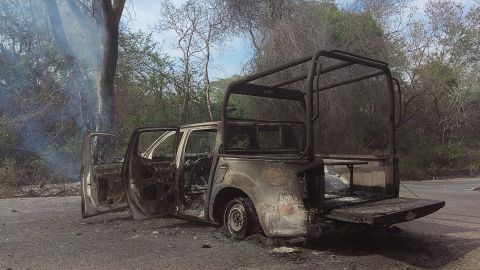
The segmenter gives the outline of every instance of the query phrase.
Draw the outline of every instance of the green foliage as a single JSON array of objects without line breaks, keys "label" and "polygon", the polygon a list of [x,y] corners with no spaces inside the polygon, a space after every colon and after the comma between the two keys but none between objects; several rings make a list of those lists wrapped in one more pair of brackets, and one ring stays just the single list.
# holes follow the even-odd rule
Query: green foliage
[{"label": "green foliage", "polygon": [[[180,75],[175,72],[175,64],[169,57],[162,55],[157,43],[153,41],[151,35],[143,32],[122,32],[120,38],[118,66],[116,84],[116,93],[118,133],[127,140],[134,128],[142,126],[154,126],[177,125],[182,124],[181,119],[185,97],[184,92],[184,86]],[[199,122],[207,120],[206,100],[201,90],[202,85],[194,85],[191,95],[192,112],[189,116],[190,122]],[[216,113],[219,109],[218,102],[215,98],[219,95],[214,94],[213,108]]]},{"label": "green foliage", "polygon": [[[212,103],[214,119],[220,119],[221,111],[221,107],[223,103],[224,92],[230,83],[241,78],[242,77],[238,75],[234,75],[228,78],[221,79],[211,83],[212,96],[213,98]],[[249,104],[244,97],[236,95],[232,95],[229,103],[229,107],[227,108],[227,112],[230,117],[239,118],[245,117],[245,113]]]},{"label": "green foliage", "polygon": [[[69,73],[62,59],[53,43],[44,17],[32,16],[37,11],[29,9],[43,7],[42,3],[23,1],[4,1],[0,3],[0,18],[2,27],[0,27],[0,137],[0,160],[2,167],[3,183],[16,184],[26,184],[54,180],[51,176],[58,172],[64,172],[66,176],[71,176],[78,172],[78,160],[73,157],[78,149],[68,149],[69,142],[77,141],[80,136],[79,129],[75,120],[78,113],[78,107],[74,107],[78,98],[69,94]],[[62,161],[59,165],[66,164],[68,170],[63,166],[51,167],[52,163],[57,162],[57,158]]]},{"label": "green foliage", "polygon": [[455,142],[447,144],[438,146],[433,150],[438,153],[438,157],[440,158],[440,162],[436,162],[440,165],[449,166],[454,166],[461,162],[464,158],[468,156],[469,149],[464,143],[460,142]]},{"label": "green foliage", "polygon": [[6,158],[0,161],[0,187],[10,187],[23,186],[37,184],[43,185],[47,183],[55,183],[62,182],[65,180],[61,177],[60,177],[54,172],[46,166],[44,162],[38,161],[33,161],[26,164],[18,161],[13,158]]},{"label": "green foliage", "polygon": [[360,152],[358,153],[365,152],[375,153],[377,150],[380,155],[383,150],[387,149],[388,143],[388,128],[389,122],[387,118],[384,114],[373,114],[360,111],[355,113],[351,116],[352,120],[347,120],[348,122],[353,123],[352,128],[352,134],[357,135],[354,137],[350,137],[350,142],[360,148],[360,149],[356,151]]},{"label": "green foliage", "polygon": [[[370,14],[350,11],[339,10],[334,4],[330,4],[321,4],[317,6],[318,17],[329,23],[326,26],[330,37],[334,43],[334,47],[339,48],[346,47],[346,45],[350,45],[353,41],[361,43],[365,42],[368,39],[377,39],[381,40],[383,33],[382,29]],[[361,49],[360,47],[355,49]]]},{"label": "green foliage", "polygon": [[25,185],[29,181],[25,167],[18,164],[15,160],[10,158],[7,158],[1,161],[0,168],[0,186],[10,186]]},{"label": "green foliage", "polygon": [[478,174],[478,173],[480,170],[480,149],[478,149],[472,151],[472,159],[468,167],[469,170],[472,175]]},{"label": "green foliage", "polygon": [[151,34],[140,32],[132,33],[127,32],[121,33],[119,45],[119,54],[116,83],[116,98],[118,129],[118,133],[125,138],[129,137],[134,128],[141,126],[173,125],[178,123],[178,109],[180,101],[171,89],[171,84],[176,82],[176,78],[170,70],[172,66],[168,58],[160,54],[156,44],[152,39]]}]

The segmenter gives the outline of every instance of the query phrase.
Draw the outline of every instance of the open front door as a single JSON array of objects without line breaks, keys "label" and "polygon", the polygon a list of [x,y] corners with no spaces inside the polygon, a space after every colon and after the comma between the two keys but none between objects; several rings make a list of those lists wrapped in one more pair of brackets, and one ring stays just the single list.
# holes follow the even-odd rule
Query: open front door
[{"label": "open front door", "polygon": [[158,216],[162,216],[174,213],[177,209],[178,195],[178,189],[176,181],[176,157],[179,134],[179,129],[175,127],[170,128],[138,128],[133,132],[126,155],[122,173],[125,183],[125,189],[127,200],[133,216],[136,219],[143,219]]},{"label": "open front door", "polygon": [[82,217],[84,218],[123,209],[127,207],[121,175],[124,154],[127,146],[126,142],[116,135],[107,133],[88,133],[84,136],[82,149],[81,178],[81,203]]}]

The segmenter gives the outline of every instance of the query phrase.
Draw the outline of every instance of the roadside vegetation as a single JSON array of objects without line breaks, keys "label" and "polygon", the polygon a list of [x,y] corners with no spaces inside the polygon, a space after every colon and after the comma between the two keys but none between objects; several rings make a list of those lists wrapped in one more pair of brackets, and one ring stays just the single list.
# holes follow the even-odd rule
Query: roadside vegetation
[{"label": "roadside vegetation", "polygon": [[[131,31],[127,13],[119,23],[118,41],[103,29],[110,16],[98,0],[41,1],[8,0],[0,2],[0,187],[78,181],[82,134],[89,130],[113,131],[128,139],[133,129],[139,126],[174,125],[219,119],[223,88],[242,74],[212,82],[208,72],[211,67],[211,51],[223,48],[227,41],[240,36],[251,44],[251,59],[245,67],[245,75],[309,54],[318,49],[341,49],[388,62],[403,88],[402,119],[398,124],[397,141],[402,179],[429,179],[441,177],[478,175],[480,167],[480,65],[480,2],[474,0],[468,7],[449,0],[429,1],[423,11],[412,9],[412,1],[404,0],[371,1],[367,0],[338,1],[318,0],[187,0],[182,6],[164,0],[153,32],[161,34],[167,31],[175,34],[175,40],[160,44],[152,38],[152,32]],[[374,90],[383,85],[376,80],[344,88],[340,93],[320,95],[320,118],[317,122],[316,148],[323,152],[379,152],[385,142],[385,97]],[[65,55],[65,45],[52,24],[51,3],[57,3],[61,21],[73,13],[77,21],[63,24],[63,31],[75,60]],[[261,114],[266,112],[278,114],[295,113],[258,103],[237,101],[234,112],[241,115],[246,109]],[[113,54],[104,46],[119,47],[115,64],[101,56]],[[115,80],[108,86],[111,66],[116,67]],[[324,83],[338,79],[342,74],[327,76]],[[112,0],[114,13],[120,1]],[[171,54],[172,49],[181,53]]]}]

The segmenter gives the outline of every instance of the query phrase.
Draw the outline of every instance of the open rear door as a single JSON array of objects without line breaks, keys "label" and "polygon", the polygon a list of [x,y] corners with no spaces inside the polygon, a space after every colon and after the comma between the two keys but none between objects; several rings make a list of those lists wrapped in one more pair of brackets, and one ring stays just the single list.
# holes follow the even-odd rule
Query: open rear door
[{"label": "open rear door", "polygon": [[162,216],[174,213],[177,209],[178,195],[178,189],[176,181],[176,157],[179,134],[179,128],[175,127],[169,128],[139,128],[134,131],[131,138],[125,158],[122,174],[124,178],[126,197],[134,219],[143,219],[158,216]]},{"label": "open rear door", "polygon": [[444,201],[431,200],[411,198],[394,198],[390,199],[387,199],[338,208],[331,210],[327,215],[327,217],[337,220],[355,223],[364,223],[372,225],[389,225],[408,221],[428,215],[440,209],[445,205]]},{"label": "open rear door", "polygon": [[81,178],[81,203],[82,217],[84,218],[109,212],[121,210],[127,207],[121,175],[123,157],[127,146],[126,142],[116,135],[107,133],[88,133],[84,135],[82,150],[82,159],[80,176]]}]

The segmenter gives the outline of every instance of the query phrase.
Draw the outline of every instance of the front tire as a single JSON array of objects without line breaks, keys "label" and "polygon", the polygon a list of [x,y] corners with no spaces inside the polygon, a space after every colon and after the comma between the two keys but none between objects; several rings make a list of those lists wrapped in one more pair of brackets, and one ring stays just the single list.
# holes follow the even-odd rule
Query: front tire
[{"label": "front tire", "polygon": [[223,227],[226,234],[234,239],[239,240],[243,239],[248,236],[252,234],[256,231],[256,216],[252,202],[247,198],[240,197],[232,200],[228,203],[224,209],[223,218]]}]

